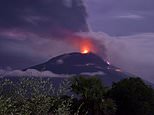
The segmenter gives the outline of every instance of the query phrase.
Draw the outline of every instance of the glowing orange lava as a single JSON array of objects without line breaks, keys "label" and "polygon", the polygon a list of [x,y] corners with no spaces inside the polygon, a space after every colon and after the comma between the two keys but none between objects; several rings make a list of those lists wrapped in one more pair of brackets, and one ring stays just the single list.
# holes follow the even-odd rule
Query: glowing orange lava
[{"label": "glowing orange lava", "polygon": [[94,52],[94,47],[92,43],[93,42],[87,39],[85,39],[81,41],[80,44],[80,52],[84,54],[91,53],[89,52]]},{"label": "glowing orange lava", "polygon": [[82,50],[81,53],[86,54],[90,52],[89,50],[85,48],[86,49],[80,49]]},{"label": "glowing orange lava", "polygon": [[76,39],[73,39],[73,44],[80,52],[81,53],[83,54],[92,53],[90,52],[95,53],[98,51],[95,46],[93,40],[90,39],[92,38],[80,37],[75,37],[77,38],[73,37]]}]

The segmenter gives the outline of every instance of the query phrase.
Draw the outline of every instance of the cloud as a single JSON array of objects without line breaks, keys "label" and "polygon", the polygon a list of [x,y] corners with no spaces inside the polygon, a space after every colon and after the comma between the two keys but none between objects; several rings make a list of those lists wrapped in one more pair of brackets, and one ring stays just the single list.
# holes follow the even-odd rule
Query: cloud
[{"label": "cloud", "polygon": [[[74,76],[77,76],[74,74],[70,75],[64,74],[57,74],[53,73],[50,71],[45,71],[41,72],[34,69],[29,69],[25,71],[17,70],[8,70],[0,69],[0,77],[50,77],[54,78],[52,77],[62,78],[66,78]],[[88,75],[93,76],[98,75],[102,75],[106,74],[104,73],[100,71],[101,72],[97,71],[99,72],[89,72],[81,73],[81,75]]]},{"label": "cloud", "polygon": [[74,39],[81,39],[75,36],[72,36],[72,33],[79,31],[84,31],[88,30],[86,20],[87,15],[85,10],[84,5],[78,3],[78,1],[71,0],[72,6],[67,7],[70,1],[56,0],[12,0],[14,1],[6,0],[1,0],[0,3],[0,47],[0,68],[4,68],[6,66],[10,66],[16,69],[24,68],[31,65],[36,64],[40,62],[48,59],[56,55],[73,51],[79,51],[79,48],[72,47]]},{"label": "cloud", "polygon": [[[90,33],[77,33],[77,36],[81,36],[83,38],[90,39],[99,52],[94,52],[96,53],[102,57],[104,54],[111,63],[112,64],[123,69],[123,70],[134,74],[140,76],[145,79],[154,82],[153,74],[154,62],[154,33],[146,33],[133,35],[129,36],[125,36],[117,37],[111,36],[103,32],[92,32]],[[73,46],[73,43],[67,41],[63,41],[64,39],[60,40],[50,39],[44,39],[37,37],[35,38],[33,35],[33,39],[25,40],[19,40],[15,41],[11,39],[1,39],[0,45],[1,59],[1,65],[10,66],[18,68],[24,68],[37,64],[44,62],[53,57],[60,54],[79,51],[79,48]]]},{"label": "cloud", "polygon": [[67,4],[61,0],[60,1],[54,0],[16,0],[12,1],[8,0],[1,0],[0,3],[0,12],[1,16],[0,23],[0,32],[4,32],[8,35],[14,36],[14,33],[19,35],[19,32],[26,33],[24,34],[29,33],[34,34],[45,37],[58,36],[63,36],[67,33],[75,32],[80,30],[84,31],[88,30],[86,23],[86,11],[83,5],[79,5],[77,1],[72,1],[72,7],[68,7],[64,6]]},{"label": "cloud", "polygon": [[141,77],[145,79],[154,83],[154,76],[153,78],[154,72],[153,70],[154,66],[154,33],[146,33],[128,36],[114,37],[102,32],[97,33],[94,32],[87,35],[90,36],[91,36],[92,39],[96,39],[96,41],[103,45],[106,49],[105,51],[107,55],[108,60],[112,63],[111,64],[116,66],[127,72],[129,72],[133,74]]},{"label": "cloud", "polygon": [[[65,39],[60,40],[56,40],[56,38],[50,39],[46,39],[35,36],[27,36],[28,39],[25,39],[19,38],[23,40],[18,40],[18,38],[12,38],[12,37],[0,39],[0,56],[1,54],[0,61],[0,68],[7,67],[5,66],[10,66],[15,69],[22,69],[28,67],[32,65],[38,64],[38,63],[46,61],[52,57],[58,55],[63,54],[61,53],[66,53],[75,51],[79,51],[79,48],[73,47],[72,44],[66,42]],[[57,39],[59,39],[58,37]]]},{"label": "cloud", "polygon": [[138,20],[143,19],[145,18],[139,15],[133,14],[129,14],[127,15],[123,15],[115,16],[116,18],[125,19],[133,19]]},{"label": "cloud", "polygon": [[0,77],[52,77],[67,78],[72,76],[74,75],[68,75],[60,74],[56,74],[49,71],[47,71],[41,72],[34,69],[28,69],[27,71],[15,70],[10,71],[6,70],[2,70],[1,68],[0,73],[0,75],[3,75],[1,76]]},{"label": "cloud", "polygon": [[81,75],[85,75],[88,76],[86,75],[93,76],[101,75],[101,76],[106,74],[104,73],[100,71],[101,72],[97,71],[99,72],[90,72],[92,73],[88,72],[81,73]]}]

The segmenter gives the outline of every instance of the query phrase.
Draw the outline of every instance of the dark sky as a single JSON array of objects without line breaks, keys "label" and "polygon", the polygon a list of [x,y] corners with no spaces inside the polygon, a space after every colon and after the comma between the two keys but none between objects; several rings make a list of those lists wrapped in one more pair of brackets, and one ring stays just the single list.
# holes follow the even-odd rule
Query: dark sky
[{"label": "dark sky", "polygon": [[[88,26],[93,33],[92,37],[95,40],[100,41],[99,44],[106,45],[109,57],[110,57],[112,63],[122,68],[127,71],[135,73],[142,76],[146,76],[145,79],[154,81],[153,75],[154,61],[154,5],[154,0],[84,0],[87,12],[83,11],[86,9],[76,10],[72,9],[70,3],[71,0],[63,0],[66,2],[64,4],[68,7],[66,10],[62,10],[60,4],[58,7],[52,4],[53,0],[0,0],[0,68],[12,67],[16,69],[24,68],[28,66],[40,63],[45,61],[56,55],[69,52],[75,51],[79,51],[79,49],[75,47],[70,43],[71,39],[64,38],[61,35],[57,36],[57,30],[61,32],[72,33],[70,32],[86,30],[88,28],[83,24],[86,23],[82,16],[86,16],[88,13]],[[56,0],[57,4],[59,0]],[[77,14],[81,14],[80,16]]]}]

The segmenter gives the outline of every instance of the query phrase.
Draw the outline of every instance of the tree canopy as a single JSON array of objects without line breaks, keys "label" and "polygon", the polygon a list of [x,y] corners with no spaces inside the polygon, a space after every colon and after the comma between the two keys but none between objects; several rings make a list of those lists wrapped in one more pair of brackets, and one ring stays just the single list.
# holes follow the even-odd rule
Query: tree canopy
[{"label": "tree canopy", "polygon": [[105,96],[107,93],[107,88],[103,85],[101,80],[96,77],[89,77],[83,76],[80,76],[73,78],[72,83],[72,91],[78,95],[80,99],[80,103],[84,105],[84,112],[88,112],[88,115],[114,115],[114,114],[116,110],[116,106],[112,100],[113,99],[106,98]]},{"label": "tree canopy", "polygon": [[151,87],[147,85],[139,78],[128,78],[114,84],[113,85],[109,93],[110,97],[116,102],[117,106],[117,115],[153,115],[154,113],[154,91]]}]

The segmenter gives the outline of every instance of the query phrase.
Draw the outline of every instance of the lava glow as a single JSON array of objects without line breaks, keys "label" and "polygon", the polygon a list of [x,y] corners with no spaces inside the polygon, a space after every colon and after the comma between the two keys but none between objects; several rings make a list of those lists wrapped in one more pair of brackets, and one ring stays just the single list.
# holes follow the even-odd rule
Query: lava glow
[{"label": "lava glow", "polygon": [[85,47],[86,48],[81,49],[81,53],[86,54],[90,52],[90,50],[89,49]]},{"label": "lava glow", "polygon": [[79,52],[83,54],[92,53],[97,53],[98,51],[98,50],[95,45],[95,43],[91,38],[78,36],[74,36],[73,39],[74,37],[73,41],[70,41],[73,43],[73,47],[74,46],[79,50],[77,51],[81,51]]},{"label": "lava glow", "polygon": [[93,44],[92,41],[88,40],[89,39],[85,39],[80,42],[80,47],[79,45],[80,49],[80,52],[84,54],[90,53],[91,52],[95,52],[95,49]]}]

